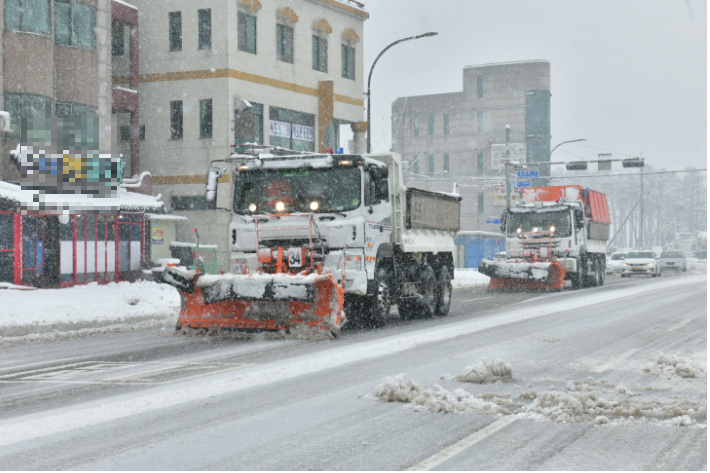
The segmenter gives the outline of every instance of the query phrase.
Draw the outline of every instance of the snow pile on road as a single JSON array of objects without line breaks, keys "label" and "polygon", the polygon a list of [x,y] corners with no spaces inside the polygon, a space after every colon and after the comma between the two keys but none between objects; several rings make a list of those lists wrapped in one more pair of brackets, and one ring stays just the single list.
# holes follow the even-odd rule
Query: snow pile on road
[{"label": "snow pile on road", "polygon": [[480,273],[474,269],[455,269],[452,285],[454,289],[470,287],[487,287],[490,281],[489,277]]},{"label": "snow pile on road", "polygon": [[145,281],[139,281],[132,283],[124,282],[101,285],[95,283],[67,288],[57,289],[15,290],[10,289],[0,291],[0,343],[4,344],[25,341],[36,341],[87,335],[109,331],[133,330],[149,327],[174,326],[180,306],[179,293],[171,286]]},{"label": "snow pile on road", "polygon": [[500,359],[487,360],[486,358],[482,358],[474,365],[466,367],[464,373],[453,377],[452,379],[463,382],[482,384],[489,383],[493,383],[512,379],[512,370],[510,364]]},{"label": "snow pile on road", "polygon": [[[621,384],[616,385],[608,380],[595,381],[591,376],[581,381],[567,382],[563,388],[555,387],[542,392],[528,391],[518,393],[514,398],[508,393],[483,393],[478,396],[463,389],[448,390],[437,384],[428,389],[411,380],[407,381],[403,373],[391,378],[385,378],[367,398],[391,402],[407,403],[409,407],[417,411],[424,410],[448,413],[496,414],[514,415],[518,419],[563,423],[588,423],[594,425],[631,425],[644,424],[674,427],[707,428],[707,402],[696,397],[673,394],[666,396],[636,394]],[[442,379],[462,381],[456,377],[444,375]]]},{"label": "snow pile on road", "polygon": [[391,378],[386,378],[376,387],[374,392],[366,397],[375,398],[387,402],[396,402],[409,403],[410,407],[416,411],[427,410],[434,412],[453,413],[499,414],[511,414],[508,410],[494,403],[483,400],[462,389],[458,389],[451,392],[436,384],[429,389],[423,388],[413,381],[406,381],[404,373]]},{"label": "snow pile on road", "polygon": [[694,378],[699,377],[705,374],[705,368],[699,364],[693,362],[687,359],[676,352],[669,354],[660,353],[652,363],[643,368],[643,370],[652,374],[669,379],[678,376],[685,378]]}]

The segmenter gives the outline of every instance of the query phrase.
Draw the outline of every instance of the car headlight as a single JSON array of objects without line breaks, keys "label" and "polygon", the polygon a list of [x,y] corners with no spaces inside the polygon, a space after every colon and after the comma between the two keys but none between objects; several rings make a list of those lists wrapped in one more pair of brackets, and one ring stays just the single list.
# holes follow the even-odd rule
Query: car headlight
[{"label": "car headlight", "polygon": [[625,262],[621,264],[623,265],[621,266],[627,267],[625,266],[630,266],[630,264]]},{"label": "car headlight", "polygon": [[655,263],[647,263],[646,266],[649,267],[654,267],[655,265]]}]

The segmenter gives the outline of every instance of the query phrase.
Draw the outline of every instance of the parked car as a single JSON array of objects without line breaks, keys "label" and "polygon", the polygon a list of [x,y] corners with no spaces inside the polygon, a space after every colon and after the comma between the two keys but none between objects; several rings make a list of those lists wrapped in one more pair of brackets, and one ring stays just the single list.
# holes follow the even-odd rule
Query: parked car
[{"label": "parked car", "polygon": [[607,260],[606,267],[606,274],[617,274],[621,273],[623,259],[627,256],[625,252],[613,252]]},{"label": "parked car", "polygon": [[687,264],[686,259],[684,255],[681,251],[662,251],[660,258],[660,263],[661,271],[687,271]]},{"label": "parked car", "polygon": [[650,275],[653,277],[657,277],[661,275],[660,263],[651,250],[638,250],[628,252],[621,265],[621,277],[624,278],[633,274]]}]

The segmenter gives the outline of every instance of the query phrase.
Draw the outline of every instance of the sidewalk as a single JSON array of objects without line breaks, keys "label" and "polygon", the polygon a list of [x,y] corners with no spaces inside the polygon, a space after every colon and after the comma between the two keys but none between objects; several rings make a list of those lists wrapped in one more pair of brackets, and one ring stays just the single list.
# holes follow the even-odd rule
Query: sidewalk
[{"label": "sidewalk", "polygon": [[[125,282],[100,285],[95,283],[59,289],[39,289],[0,282],[0,345],[52,340],[88,336],[101,333],[120,332],[150,328],[174,329],[180,308],[180,300],[177,290],[171,286],[147,281],[138,281],[133,283]],[[489,278],[473,270],[456,270],[453,284],[454,290],[471,287],[488,285]]]}]

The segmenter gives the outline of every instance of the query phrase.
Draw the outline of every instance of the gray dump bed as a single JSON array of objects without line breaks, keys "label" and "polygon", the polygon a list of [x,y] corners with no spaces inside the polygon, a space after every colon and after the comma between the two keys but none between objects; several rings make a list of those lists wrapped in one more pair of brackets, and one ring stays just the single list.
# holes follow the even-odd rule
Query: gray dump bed
[{"label": "gray dump bed", "polygon": [[461,197],[434,192],[409,187],[406,191],[406,210],[405,229],[426,229],[456,232],[460,231],[460,205]]}]

